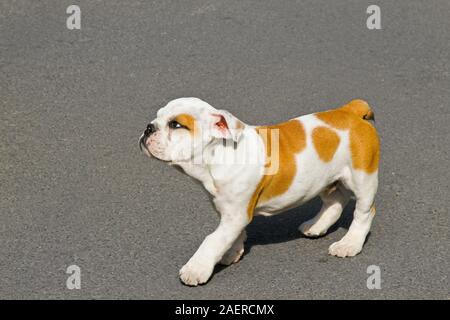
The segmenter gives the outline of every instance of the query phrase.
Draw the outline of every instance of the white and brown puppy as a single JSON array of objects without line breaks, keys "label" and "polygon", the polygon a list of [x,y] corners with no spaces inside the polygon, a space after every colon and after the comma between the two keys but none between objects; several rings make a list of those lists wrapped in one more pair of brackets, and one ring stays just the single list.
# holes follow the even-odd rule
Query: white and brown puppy
[{"label": "white and brown puppy", "polygon": [[378,183],[379,140],[375,129],[368,120],[373,118],[373,114],[366,101],[354,100],[340,108],[299,117],[280,124],[267,126],[256,126],[245,124],[226,111],[216,109],[198,98],[181,98],[172,101],[158,111],[156,119],[151,122],[140,139],[140,147],[146,154],[182,167],[187,174],[201,181],[206,189],[213,195],[215,207],[220,214],[220,223],[216,230],[207,236],[193,256],[180,270],[180,278],[185,284],[194,286],[208,281],[217,263],[228,264],[238,262],[244,251],[245,229],[255,215],[271,215],[299,205],[319,195],[323,202],[322,208],[313,219],[302,224],[300,228],[306,236],[315,237],[322,235],[338,220],[350,197],[354,197],[356,202],[353,220],[349,229],[343,238],[329,247],[329,254],[340,257],[354,256],[361,251],[375,213],[374,200]]}]

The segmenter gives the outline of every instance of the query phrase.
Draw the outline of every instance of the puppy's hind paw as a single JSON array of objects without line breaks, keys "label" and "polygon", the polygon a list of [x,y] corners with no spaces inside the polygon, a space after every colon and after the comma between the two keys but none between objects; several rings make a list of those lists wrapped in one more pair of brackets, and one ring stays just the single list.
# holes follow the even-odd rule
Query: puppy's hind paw
[{"label": "puppy's hind paw", "polygon": [[326,229],[320,228],[316,225],[318,224],[313,224],[316,222],[306,221],[299,227],[299,229],[302,233],[304,235],[312,238],[319,237],[325,234],[327,231]]},{"label": "puppy's hind paw", "polygon": [[341,257],[351,257],[356,255],[361,252],[362,248],[363,247],[359,245],[352,242],[347,239],[341,239],[341,240],[332,244],[329,248],[329,254],[334,256]]}]

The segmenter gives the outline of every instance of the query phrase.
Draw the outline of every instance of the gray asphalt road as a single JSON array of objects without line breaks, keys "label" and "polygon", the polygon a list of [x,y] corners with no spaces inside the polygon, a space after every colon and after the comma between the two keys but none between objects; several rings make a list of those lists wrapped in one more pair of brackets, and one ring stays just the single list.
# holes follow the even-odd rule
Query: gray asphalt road
[{"label": "gray asphalt road", "polygon": [[[374,1],[134,1],[76,1],[82,12],[81,31],[66,29],[66,1],[4,1],[0,4],[1,93],[0,98],[0,298],[229,298],[233,299],[402,298],[449,298],[449,242],[450,4],[447,0],[417,1],[375,1],[381,8],[382,30],[366,29],[366,8]],[[321,204],[317,200],[273,218],[257,217],[248,228],[247,254],[239,264],[218,270],[208,285],[191,289],[178,282],[178,270],[195,251],[202,240],[219,222],[205,192],[193,180],[163,163],[151,160],[140,153],[136,138],[165,102],[180,96],[197,96],[220,108],[226,108],[246,122],[256,124],[275,123],[299,115],[336,107],[356,97],[367,99],[373,107],[382,141],[382,161],[376,218],[362,254],[348,260],[327,256],[328,246],[344,235],[352,213],[352,204],[327,236],[316,240],[302,238],[297,226],[315,214]],[[73,264],[81,266],[81,290],[66,290],[66,267]],[[381,267],[382,290],[368,290],[366,284],[368,265]]]}]

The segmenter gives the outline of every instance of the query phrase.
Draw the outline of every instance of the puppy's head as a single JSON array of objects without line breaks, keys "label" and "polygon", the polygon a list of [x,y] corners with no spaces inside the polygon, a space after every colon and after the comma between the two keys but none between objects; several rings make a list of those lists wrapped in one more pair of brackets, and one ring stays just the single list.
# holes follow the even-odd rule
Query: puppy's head
[{"label": "puppy's head", "polygon": [[195,154],[199,154],[205,146],[215,139],[230,139],[237,142],[244,128],[244,124],[228,112],[224,110],[217,110],[207,103],[197,98],[181,98],[171,101],[157,112],[157,117],[149,124],[139,140],[139,144],[142,151],[149,156],[153,156],[163,161],[180,162],[191,160]]}]

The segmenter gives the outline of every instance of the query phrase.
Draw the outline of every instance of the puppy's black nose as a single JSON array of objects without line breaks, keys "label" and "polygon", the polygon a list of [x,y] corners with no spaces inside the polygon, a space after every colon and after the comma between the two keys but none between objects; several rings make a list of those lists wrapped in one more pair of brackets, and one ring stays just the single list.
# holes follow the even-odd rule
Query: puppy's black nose
[{"label": "puppy's black nose", "polygon": [[146,130],[144,131],[144,135],[147,136],[149,136],[156,131],[156,126],[155,128],[154,124],[148,124]]}]

